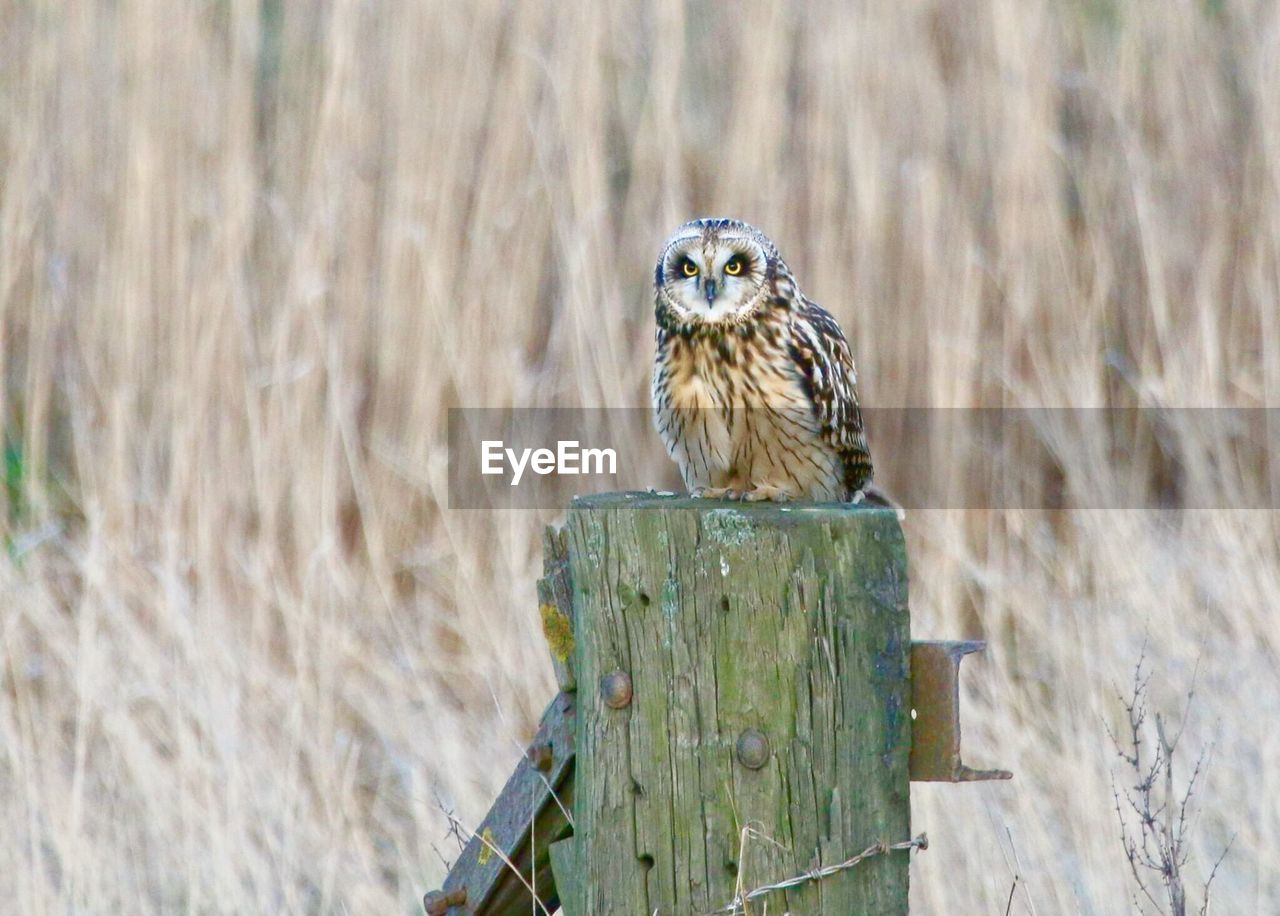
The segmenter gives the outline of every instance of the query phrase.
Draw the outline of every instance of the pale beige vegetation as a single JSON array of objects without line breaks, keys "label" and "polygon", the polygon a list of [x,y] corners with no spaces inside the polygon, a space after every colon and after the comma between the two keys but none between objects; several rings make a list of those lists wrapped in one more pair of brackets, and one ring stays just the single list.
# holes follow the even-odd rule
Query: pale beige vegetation
[{"label": "pale beige vegetation", "polygon": [[[0,388],[9,467],[0,600],[0,909],[28,912],[413,912],[452,852],[436,795],[473,824],[483,813],[554,687],[532,598],[542,515],[446,511],[445,410],[454,405],[644,405],[651,343],[650,270],[659,240],[690,215],[738,215],[771,233],[812,295],[835,312],[855,343],[865,402],[874,405],[1260,406],[1280,401],[1280,14],[1273,3],[1238,0],[713,3],[0,2]],[[1014,913],[1129,913],[1132,890],[1110,793],[1115,759],[1106,732],[1148,630],[1153,706],[1175,717],[1199,657],[1198,697],[1183,742],[1189,755],[1215,739],[1185,871],[1194,887],[1232,834],[1237,839],[1214,884],[1216,913],[1280,910],[1280,648],[1277,513],[1225,486],[1216,512],[1071,510],[1071,496],[1107,486],[1106,449],[1068,434],[1052,440],[1065,510],[913,511],[908,517],[915,633],[992,640],[965,693],[970,758],[1016,771],[1013,783],[915,787],[914,822],[932,841],[913,867],[914,912],[1003,913],[1017,871]],[[1193,486],[1229,446],[1172,429],[1165,438]],[[894,484],[894,436],[870,430],[885,482]],[[639,486],[670,474],[657,464],[631,469]],[[1255,464],[1239,472],[1274,489],[1280,480]],[[933,473],[957,473],[943,453]]]}]

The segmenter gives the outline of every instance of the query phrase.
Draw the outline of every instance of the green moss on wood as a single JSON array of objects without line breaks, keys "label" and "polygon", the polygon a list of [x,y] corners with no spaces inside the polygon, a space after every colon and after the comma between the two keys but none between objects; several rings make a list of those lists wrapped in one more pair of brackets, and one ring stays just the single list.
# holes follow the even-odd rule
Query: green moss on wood
[{"label": "green moss on wood", "polygon": [[[593,686],[579,705],[575,849],[582,876],[565,907],[568,914],[709,912],[730,902],[738,879],[748,889],[844,859],[879,840],[895,842],[909,837],[906,564],[901,531],[893,511],[862,506],[739,504],[646,494],[609,494],[575,500],[567,524],[580,683],[595,686],[609,671],[626,670],[633,678],[633,701],[621,711],[605,707]],[[907,854],[893,853],[817,883],[768,897],[770,911],[802,913],[906,913]],[[743,766],[734,749],[749,728],[767,737],[769,751],[759,769]]]}]

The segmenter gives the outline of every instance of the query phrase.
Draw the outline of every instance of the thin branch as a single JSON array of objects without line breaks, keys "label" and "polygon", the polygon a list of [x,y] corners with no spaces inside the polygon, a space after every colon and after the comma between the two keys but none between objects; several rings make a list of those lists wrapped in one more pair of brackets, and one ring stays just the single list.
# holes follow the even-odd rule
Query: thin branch
[{"label": "thin branch", "polygon": [[[1147,645],[1145,639],[1131,681],[1129,696],[1117,695],[1124,710],[1128,730],[1123,740],[1103,723],[1116,754],[1135,779],[1131,789],[1120,787],[1112,776],[1113,803],[1119,823],[1121,843],[1137,890],[1132,897],[1135,907],[1145,914],[1147,902],[1160,914],[1186,916],[1188,903],[1183,870],[1190,858],[1189,836],[1196,817],[1193,801],[1205,776],[1211,745],[1201,750],[1180,795],[1175,788],[1174,757],[1189,719],[1198,679],[1199,659],[1186,695],[1186,703],[1176,730],[1169,728],[1165,715],[1155,713],[1153,730],[1148,724],[1148,693],[1152,675],[1144,670]],[[1230,842],[1215,863],[1204,886],[1200,915],[1208,916],[1209,888],[1230,847]],[[1158,874],[1165,899],[1163,905],[1156,897],[1156,891],[1146,879],[1147,874]],[[1138,822],[1132,831],[1125,807]]]},{"label": "thin branch", "polygon": [[1237,835],[1234,833],[1215,862],[1207,879],[1203,887],[1203,901],[1199,912],[1201,916],[1208,916],[1210,904],[1210,886],[1217,875],[1218,869],[1233,845]]}]

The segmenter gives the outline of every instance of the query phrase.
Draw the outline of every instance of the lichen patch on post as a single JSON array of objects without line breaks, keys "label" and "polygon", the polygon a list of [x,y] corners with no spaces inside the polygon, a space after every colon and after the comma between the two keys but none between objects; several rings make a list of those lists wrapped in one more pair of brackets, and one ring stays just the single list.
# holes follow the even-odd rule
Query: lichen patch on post
[{"label": "lichen patch on post", "polygon": [[741,511],[716,509],[705,512],[701,519],[703,527],[723,544],[731,546],[740,546],[751,541],[753,526]]},{"label": "lichen patch on post", "polygon": [[479,853],[477,859],[478,864],[482,866],[488,863],[494,854],[493,847],[494,839],[493,834],[491,829],[485,828],[481,835],[482,843],[482,848]]},{"label": "lichen patch on post", "polygon": [[544,636],[554,657],[561,662],[567,661],[573,653],[575,646],[574,635],[571,621],[556,605],[544,603],[539,606]]}]

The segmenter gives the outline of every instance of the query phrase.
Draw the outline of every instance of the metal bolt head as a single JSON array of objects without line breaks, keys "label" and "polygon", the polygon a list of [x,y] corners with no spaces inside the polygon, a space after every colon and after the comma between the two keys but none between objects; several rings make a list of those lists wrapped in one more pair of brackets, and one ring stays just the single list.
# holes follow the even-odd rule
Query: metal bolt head
[{"label": "metal bolt head", "polygon": [[609,707],[615,709],[621,709],[630,705],[633,695],[633,689],[631,677],[625,672],[619,670],[605,676],[600,680],[600,691],[603,702]]},{"label": "metal bolt head", "polygon": [[546,742],[537,743],[537,742],[530,745],[527,750],[526,754],[531,763],[540,771],[544,771],[549,770],[553,762],[553,752],[551,746]]},{"label": "metal bolt head", "polygon": [[446,916],[447,912],[451,907],[465,905],[467,896],[467,891],[465,885],[448,892],[441,890],[428,892],[424,897],[423,903],[425,912],[430,916]]},{"label": "metal bolt head", "polygon": [[763,733],[755,729],[747,729],[742,732],[736,744],[736,754],[739,761],[743,766],[753,770],[762,768],[768,761],[770,754],[770,746],[767,738]]}]

